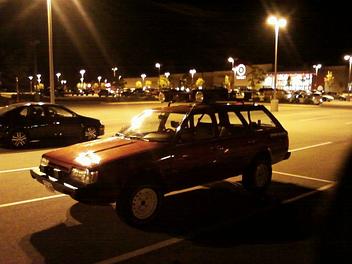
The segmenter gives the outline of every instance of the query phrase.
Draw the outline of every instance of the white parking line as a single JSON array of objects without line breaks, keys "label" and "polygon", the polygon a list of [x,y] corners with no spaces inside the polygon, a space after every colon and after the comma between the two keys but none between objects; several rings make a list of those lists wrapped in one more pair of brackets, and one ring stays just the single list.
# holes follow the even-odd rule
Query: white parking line
[{"label": "white parking line", "polygon": [[335,181],[326,180],[322,179],[309,177],[295,174],[288,173],[276,171],[273,171],[273,173],[284,175],[288,176],[293,177],[304,179],[315,181],[323,182],[328,183],[335,183]]},{"label": "white parking line", "polygon": [[49,196],[38,198],[16,202],[11,203],[3,204],[0,205],[0,208],[9,207],[17,205],[25,204],[34,202],[46,200],[58,198],[67,196],[69,195],[64,194],[61,194],[57,195]]},{"label": "white parking line", "polygon": [[8,170],[4,170],[0,171],[0,174],[9,173],[23,171],[32,170],[30,169],[34,169],[37,167],[31,167],[27,168],[13,169]]},{"label": "white parking line", "polygon": [[288,150],[291,152],[294,152],[308,149],[322,146],[334,143],[332,142],[328,141],[330,142],[326,142],[318,144],[308,146],[294,149],[290,150],[292,149]]}]

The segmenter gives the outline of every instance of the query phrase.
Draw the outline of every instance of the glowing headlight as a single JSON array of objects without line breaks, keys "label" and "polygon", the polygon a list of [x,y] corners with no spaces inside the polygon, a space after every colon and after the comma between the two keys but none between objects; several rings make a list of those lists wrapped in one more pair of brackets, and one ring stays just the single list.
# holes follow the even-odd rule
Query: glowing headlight
[{"label": "glowing headlight", "polygon": [[44,166],[42,167],[48,166],[49,162],[49,160],[43,157],[42,158],[40,162],[40,166]]},{"label": "glowing headlight", "polygon": [[83,166],[88,166],[88,167],[95,164],[99,164],[100,162],[100,157],[95,153],[91,151],[89,151],[81,153],[76,157],[75,161],[79,163]]},{"label": "glowing headlight", "polygon": [[88,169],[84,169],[72,168],[71,173],[71,177],[83,183],[88,184],[94,183],[97,181],[98,177],[98,171],[89,171]]}]

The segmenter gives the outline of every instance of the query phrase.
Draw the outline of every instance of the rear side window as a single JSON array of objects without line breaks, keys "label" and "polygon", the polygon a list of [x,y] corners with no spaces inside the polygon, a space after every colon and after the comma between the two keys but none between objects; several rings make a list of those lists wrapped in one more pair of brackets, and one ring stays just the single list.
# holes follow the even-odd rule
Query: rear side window
[{"label": "rear side window", "polygon": [[272,119],[262,110],[251,110],[246,113],[246,117],[244,116],[250,125],[250,127],[257,129],[263,129],[274,128],[277,126],[276,125]]}]

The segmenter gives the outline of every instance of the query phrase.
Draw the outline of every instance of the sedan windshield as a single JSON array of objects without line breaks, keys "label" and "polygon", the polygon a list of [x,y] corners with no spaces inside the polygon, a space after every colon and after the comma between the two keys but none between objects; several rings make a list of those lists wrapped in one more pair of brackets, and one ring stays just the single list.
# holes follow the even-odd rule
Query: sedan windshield
[{"label": "sedan windshield", "polygon": [[130,138],[146,140],[151,141],[169,141],[173,138],[175,134],[180,128],[182,122],[186,115],[185,113],[161,112],[163,111],[146,110],[139,115],[133,118],[131,123],[129,127],[119,132],[118,135]]}]

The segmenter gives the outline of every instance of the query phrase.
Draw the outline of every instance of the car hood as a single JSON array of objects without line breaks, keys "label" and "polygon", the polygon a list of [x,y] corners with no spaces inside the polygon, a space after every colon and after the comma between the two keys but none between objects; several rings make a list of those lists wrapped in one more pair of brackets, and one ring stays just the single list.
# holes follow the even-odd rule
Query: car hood
[{"label": "car hood", "polygon": [[[59,165],[66,166],[68,165],[84,167],[93,167],[101,165],[109,162],[113,160],[122,159],[132,156],[135,156],[142,153],[156,150],[161,148],[165,143],[152,142],[140,140],[132,140],[124,139],[116,137],[110,137],[110,138],[94,140],[89,142],[81,143],[58,149],[44,154],[44,158],[45,157]],[[84,165],[76,160],[80,155],[84,155],[86,153],[93,153],[94,157],[98,157],[99,161],[89,166]]]}]

